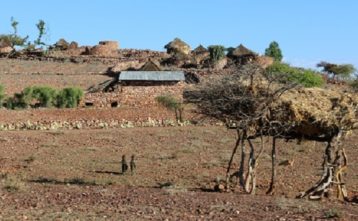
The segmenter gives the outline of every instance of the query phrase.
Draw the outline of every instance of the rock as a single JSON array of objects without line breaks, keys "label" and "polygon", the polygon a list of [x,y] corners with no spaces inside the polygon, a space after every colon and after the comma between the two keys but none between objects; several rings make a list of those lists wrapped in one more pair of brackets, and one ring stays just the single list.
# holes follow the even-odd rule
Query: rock
[{"label": "rock", "polygon": [[78,48],[78,43],[74,41],[73,41],[68,45],[68,49],[71,50],[72,49],[73,50]]},{"label": "rock", "polygon": [[264,56],[258,56],[255,60],[256,63],[260,66],[265,69],[266,68],[273,64],[274,63],[274,59],[272,57]]},{"label": "rock", "polygon": [[227,62],[227,58],[223,58],[221,59],[214,64],[214,69],[217,70],[221,70],[226,66],[228,61]]},{"label": "rock", "polygon": [[124,71],[130,69],[138,69],[145,63],[142,63],[137,60],[128,60],[130,61],[125,61],[117,63],[117,64],[110,69],[112,73],[113,72],[117,72]]},{"label": "rock", "polygon": [[12,52],[13,50],[13,48],[9,46],[5,46],[7,47],[1,47],[0,50],[0,54],[8,54]]}]

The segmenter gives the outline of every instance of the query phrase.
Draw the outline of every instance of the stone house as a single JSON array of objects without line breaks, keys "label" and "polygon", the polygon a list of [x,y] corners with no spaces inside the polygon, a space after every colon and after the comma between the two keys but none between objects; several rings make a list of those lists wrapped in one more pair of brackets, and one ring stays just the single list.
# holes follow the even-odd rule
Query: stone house
[{"label": "stone house", "polygon": [[127,106],[142,106],[155,105],[157,104],[155,98],[161,95],[169,94],[181,100],[182,100],[182,96],[185,85],[185,74],[181,71],[121,71],[116,79],[111,82],[112,86],[112,90],[106,91],[99,91],[92,93],[88,93],[85,95],[84,104],[85,106],[108,107],[117,107],[122,105]]}]

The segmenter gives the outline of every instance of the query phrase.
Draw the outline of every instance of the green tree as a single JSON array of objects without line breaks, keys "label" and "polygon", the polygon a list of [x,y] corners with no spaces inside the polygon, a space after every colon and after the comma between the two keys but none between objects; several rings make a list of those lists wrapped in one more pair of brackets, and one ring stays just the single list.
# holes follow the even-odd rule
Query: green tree
[{"label": "green tree", "polygon": [[355,67],[351,64],[344,64],[340,65],[326,62],[323,61],[319,63],[318,62],[317,67],[323,68],[323,71],[329,73],[327,74],[331,74],[333,79],[336,79],[336,77],[343,78],[348,78],[356,71]]},{"label": "green tree", "polygon": [[25,45],[28,39],[28,36],[24,37],[22,37],[17,34],[18,32],[17,25],[18,27],[19,22],[17,22],[12,16],[11,19],[11,25],[13,29],[13,33],[11,34],[4,35],[0,35],[0,41],[4,42],[8,45],[12,47],[19,46],[21,47]]},{"label": "green tree", "polygon": [[46,30],[46,25],[44,21],[40,19],[38,23],[36,25],[37,28],[39,33],[38,36],[38,37],[34,42],[35,45],[45,45],[45,44],[42,40],[42,38],[46,33],[47,35]]},{"label": "green tree", "polygon": [[276,78],[278,78],[281,83],[285,83],[292,82],[297,83],[305,87],[319,87],[323,85],[324,81],[321,75],[318,73],[310,69],[308,69],[292,67],[288,64],[279,62],[275,62],[273,65],[269,66],[266,70],[266,74],[267,74]]},{"label": "green tree", "polygon": [[10,22],[11,20],[11,25],[14,31],[13,35],[17,35],[17,30],[18,32],[17,28],[17,25],[20,23],[18,22],[13,18],[15,17],[11,17]]},{"label": "green tree", "polygon": [[283,55],[278,43],[276,41],[272,41],[269,45],[269,47],[265,49],[265,55],[270,57],[274,58],[275,61],[280,61],[278,62],[282,61]]},{"label": "green tree", "polygon": [[215,63],[221,59],[225,57],[225,50],[226,48],[224,46],[220,45],[211,45],[213,46],[209,46],[208,48],[210,55],[210,60],[214,63]]}]

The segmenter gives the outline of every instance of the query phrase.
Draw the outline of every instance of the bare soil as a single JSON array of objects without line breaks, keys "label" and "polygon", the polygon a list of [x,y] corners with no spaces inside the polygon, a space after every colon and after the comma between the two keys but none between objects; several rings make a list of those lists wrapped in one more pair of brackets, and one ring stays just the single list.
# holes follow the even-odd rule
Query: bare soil
[{"label": "bare soil", "polygon": [[[332,191],[331,197],[320,201],[311,201],[304,199],[295,199],[296,194],[310,187],[320,176],[324,145],[319,143],[305,142],[300,145],[292,142],[279,141],[277,163],[287,160],[294,160],[293,166],[278,166],[277,190],[274,196],[264,195],[269,185],[270,171],[270,148],[266,148],[259,165],[258,194],[253,196],[243,193],[239,186],[235,192],[225,193],[213,192],[215,180],[224,179],[226,168],[236,137],[235,132],[224,128],[212,126],[208,127],[190,126],[189,127],[145,128],[60,131],[9,131],[0,133],[0,220],[192,220],[324,220],[330,218],[336,220],[358,220],[357,204],[338,202]],[[356,151],[358,142],[358,134],[354,134],[344,142],[349,158],[349,169],[346,176],[350,199],[358,196],[358,156]],[[137,169],[133,175],[120,173],[120,159],[124,153],[128,159],[133,153],[136,157]],[[239,154],[235,159],[234,169],[238,166]]]},{"label": "bare soil", "polygon": [[[324,144],[311,142],[297,143],[280,141],[278,145],[277,164],[288,160],[293,162],[292,166],[277,166],[277,187],[274,197],[264,194],[269,186],[271,165],[270,148],[266,148],[258,167],[257,195],[246,195],[238,185],[234,192],[224,193],[214,192],[215,181],[224,179],[227,165],[236,137],[235,132],[219,126],[187,126],[185,127],[168,127],[146,128],[61,130],[43,131],[0,131],[0,220],[283,220],[358,220],[358,208],[355,202],[339,202],[335,197],[334,187],[330,197],[319,201],[295,198],[298,193],[312,186],[320,177]],[[100,83],[111,78],[105,74],[111,65],[103,63],[82,63],[5,59],[0,59],[0,84],[4,85],[8,95],[33,85],[46,85],[58,88],[76,86],[86,89],[91,85]],[[142,121],[148,118],[157,119],[174,119],[174,113],[156,106],[137,108],[122,106],[118,108],[100,109],[93,108],[65,109],[0,110],[0,123],[8,123],[33,121],[120,120]],[[345,176],[350,199],[358,199],[358,136],[356,132],[344,142],[349,159],[349,167]],[[133,153],[136,157],[137,169],[134,174],[120,174],[120,159],[124,153],[128,160]],[[186,111],[185,118],[197,120],[199,116]],[[238,167],[239,153],[233,166],[233,172]]]}]

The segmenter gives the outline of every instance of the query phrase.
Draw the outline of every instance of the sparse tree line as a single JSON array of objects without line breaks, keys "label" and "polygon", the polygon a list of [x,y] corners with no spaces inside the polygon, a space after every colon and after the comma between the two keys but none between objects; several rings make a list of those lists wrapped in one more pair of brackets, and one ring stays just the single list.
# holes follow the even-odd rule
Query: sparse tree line
[{"label": "sparse tree line", "polygon": [[4,87],[0,84],[0,107],[5,107],[8,109],[18,109],[42,107],[70,108],[74,108],[78,106],[83,96],[83,92],[82,89],[74,87],[69,87],[59,90],[46,86],[34,86],[25,88],[21,93],[15,93],[12,97],[7,97],[4,92]]}]

